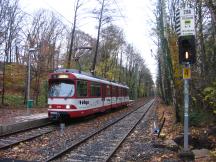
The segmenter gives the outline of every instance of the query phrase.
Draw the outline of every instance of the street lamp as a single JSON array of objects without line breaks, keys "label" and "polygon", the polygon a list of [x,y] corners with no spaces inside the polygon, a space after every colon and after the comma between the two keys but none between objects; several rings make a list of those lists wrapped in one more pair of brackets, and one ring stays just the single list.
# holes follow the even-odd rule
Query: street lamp
[{"label": "street lamp", "polygon": [[30,75],[31,71],[30,73],[31,68],[30,70],[31,55],[36,49],[34,48],[29,48],[28,61],[28,77],[27,86],[28,84],[27,89],[27,112],[29,115],[29,108],[33,107],[32,106],[32,100],[30,100]]}]

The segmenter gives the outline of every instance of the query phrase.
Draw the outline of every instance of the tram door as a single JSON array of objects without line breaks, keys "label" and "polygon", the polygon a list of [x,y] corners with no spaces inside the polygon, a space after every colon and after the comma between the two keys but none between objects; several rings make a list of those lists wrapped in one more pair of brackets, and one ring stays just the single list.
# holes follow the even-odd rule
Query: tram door
[{"label": "tram door", "polygon": [[105,106],[105,102],[106,92],[106,85],[104,84],[102,84],[102,98],[103,106]]}]

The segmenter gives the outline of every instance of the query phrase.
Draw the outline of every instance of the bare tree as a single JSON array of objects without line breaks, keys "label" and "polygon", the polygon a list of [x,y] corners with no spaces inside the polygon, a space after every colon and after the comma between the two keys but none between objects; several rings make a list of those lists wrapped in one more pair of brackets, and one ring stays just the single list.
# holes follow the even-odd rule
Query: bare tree
[{"label": "bare tree", "polygon": [[206,68],[206,55],[204,43],[203,25],[203,17],[204,19],[203,10],[203,4],[202,0],[198,0],[197,3],[197,7],[198,19],[197,17],[198,23],[197,21],[198,25],[198,33],[199,33],[198,35],[199,43],[198,45],[200,50],[201,64],[200,63],[201,69],[201,75],[204,79],[205,81]]},{"label": "bare tree", "polygon": [[104,8],[104,4],[105,0],[102,0],[102,2],[99,18],[98,32],[97,37],[96,48],[93,62],[92,67],[92,71],[93,75],[95,72],[94,73],[95,69],[97,56],[98,52],[99,42],[100,36],[100,32],[102,23]]},{"label": "bare tree", "polygon": [[110,1],[108,0],[98,0],[101,5],[101,6],[100,10],[95,9],[93,10],[93,14],[96,15],[96,19],[98,19],[98,23],[97,38],[96,46],[95,51],[94,57],[91,70],[92,74],[95,74],[95,67],[97,62],[98,48],[99,50],[100,37],[102,25],[104,25],[106,23],[110,23],[112,20],[112,16],[114,12],[115,11],[111,9],[110,5]]},{"label": "bare tree", "polygon": [[[85,47],[94,47],[96,43],[94,42],[96,42],[95,38],[92,37],[88,34],[82,31],[78,30],[77,29],[75,39],[76,41],[74,43],[74,48]],[[81,66],[83,70],[88,71],[91,69],[91,61],[93,58],[94,49],[92,50],[78,50],[76,51],[77,55],[78,56],[82,55],[85,57],[81,57],[79,60],[80,66]],[[75,60],[73,60],[75,64],[77,65],[77,62],[75,63]]]},{"label": "bare tree", "polygon": [[5,33],[7,29],[7,24],[6,26],[7,22],[7,13],[9,4],[9,0],[4,0],[6,1],[0,1],[0,46],[1,46],[5,39],[4,40],[5,36]]},{"label": "bare tree", "polygon": [[[7,62],[11,63],[18,60],[19,55],[18,54],[18,48],[17,43],[19,39],[21,28],[22,27],[21,25],[23,21],[23,19],[25,15],[20,8],[18,2],[20,1],[16,0],[12,1],[6,1],[8,0],[4,1],[0,1],[0,47],[5,50],[4,51],[3,62],[4,60],[3,69],[3,77],[2,82],[3,80],[2,87],[2,104],[4,104],[5,92],[5,67]],[[15,54],[15,55],[13,54],[14,52]],[[14,60],[12,59],[15,58]]]},{"label": "bare tree", "polygon": [[73,27],[71,33],[71,38],[69,50],[68,54],[67,67],[68,68],[72,67],[71,66],[71,63],[72,55],[74,44],[75,34],[77,22],[78,15],[78,11],[81,7],[82,5],[81,0],[76,0],[75,5],[74,15],[73,22]]},{"label": "bare tree", "polygon": [[206,4],[210,11],[211,17],[212,17],[212,21],[214,25],[215,30],[214,28],[215,31],[216,29],[216,2],[213,0],[206,0]]},{"label": "bare tree", "polygon": [[[29,32],[30,33],[30,37],[28,40],[32,47],[32,43],[36,48],[35,51],[32,56],[32,71],[33,75],[32,80],[34,84],[33,85],[34,95],[36,102],[37,105],[38,101],[38,97],[40,93],[41,81],[41,77],[44,77],[50,71],[52,71],[58,66],[56,62],[57,58],[60,55],[56,52],[60,52],[59,46],[60,48],[61,44],[60,43],[63,38],[64,34],[64,25],[59,20],[54,13],[49,12],[45,10],[39,10],[35,15],[33,19],[31,28]],[[27,53],[28,55],[28,50]]]},{"label": "bare tree", "polygon": [[[7,28],[5,32],[5,48],[6,62],[10,62],[10,63],[15,61],[19,59],[17,58],[14,61],[13,58],[14,58],[13,53],[16,53],[17,48],[18,48],[16,44],[19,39],[19,34],[21,30],[23,21],[25,15],[23,11],[20,8],[18,4],[19,1],[17,0],[13,1],[12,2],[9,6],[8,5],[7,24]],[[15,55],[15,57],[19,57],[18,55]]]},{"label": "bare tree", "polygon": [[102,68],[100,69],[103,77],[107,78],[107,72],[115,69],[115,73],[112,79],[116,79],[117,80],[119,79],[119,75],[118,71],[120,70],[120,66],[118,64],[118,55],[124,50],[122,49],[125,42],[123,32],[120,28],[116,26],[111,24],[112,25],[108,26],[101,31],[101,45],[99,49],[100,55],[98,55],[98,59],[100,62],[100,64],[103,64]]}]

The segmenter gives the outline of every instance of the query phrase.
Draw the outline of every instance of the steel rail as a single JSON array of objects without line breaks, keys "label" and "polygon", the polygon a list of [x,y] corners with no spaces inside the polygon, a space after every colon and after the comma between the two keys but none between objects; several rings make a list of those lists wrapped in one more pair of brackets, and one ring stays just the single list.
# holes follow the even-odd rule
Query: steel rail
[{"label": "steel rail", "polygon": [[45,161],[48,162],[53,160],[61,156],[71,150],[83,143],[86,142],[86,141],[94,136],[99,133],[111,126],[115,124],[116,123],[117,123],[129,115],[136,111],[140,108],[144,106],[148,103],[150,99],[147,99],[146,103],[138,106],[138,107],[130,112],[127,113],[118,119],[112,122],[107,124],[103,127],[98,130],[96,130],[90,134],[85,137],[79,139],[74,143],[68,146],[64,149],[52,156],[47,158]]},{"label": "steel rail", "polygon": [[23,129],[9,133],[4,134],[0,135],[0,139],[1,138],[12,135],[23,132],[35,129],[46,126],[51,125],[55,122],[51,121],[49,121],[49,122],[42,124],[41,125],[29,128]]},{"label": "steel rail", "polygon": [[[5,149],[18,144],[22,142],[25,142],[41,136],[45,134],[51,133],[52,132],[56,130],[55,128],[51,128],[47,130],[42,130],[44,129],[46,128],[44,128],[40,130],[36,130],[32,129],[31,128],[32,132],[27,132],[31,134],[27,134],[26,136],[28,136],[23,138],[22,135],[24,135],[26,134],[22,134],[21,133],[21,137],[18,136],[14,141],[14,137],[10,137],[12,136],[16,133],[14,133],[10,136],[4,139],[0,139],[0,149]],[[25,133],[26,131],[27,130],[23,131],[19,132],[19,133],[23,132]],[[40,127],[39,127],[35,129],[40,129]],[[35,135],[32,134],[37,134]]]},{"label": "steel rail", "polygon": [[131,133],[142,120],[146,115],[147,113],[148,112],[155,102],[155,99],[149,106],[148,108],[140,118],[129,131],[126,135],[125,133],[125,135],[122,139],[121,142],[120,140],[116,147],[109,155],[106,159],[105,161],[108,162],[118,149],[125,140]]}]

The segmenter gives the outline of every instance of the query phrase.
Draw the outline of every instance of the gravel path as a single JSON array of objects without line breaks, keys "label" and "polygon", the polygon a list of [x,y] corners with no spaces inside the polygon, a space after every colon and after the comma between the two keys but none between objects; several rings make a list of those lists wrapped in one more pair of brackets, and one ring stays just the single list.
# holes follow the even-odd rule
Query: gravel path
[{"label": "gravel path", "polygon": [[153,123],[156,119],[155,112],[155,107],[156,109],[155,105],[154,108],[149,111],[146,116],[135,129],[131,134],[125,141],[123,144],[115,154],[111,160],[113,162],[133,161],[140,162],[148,162],[152,161],[152,157],[159,154],[164,154],[168,153],[170,154],[173,152],[165,148],[158,148],[154,147],[154,145],[159,139],[156,138],[152,133]]}]

